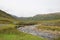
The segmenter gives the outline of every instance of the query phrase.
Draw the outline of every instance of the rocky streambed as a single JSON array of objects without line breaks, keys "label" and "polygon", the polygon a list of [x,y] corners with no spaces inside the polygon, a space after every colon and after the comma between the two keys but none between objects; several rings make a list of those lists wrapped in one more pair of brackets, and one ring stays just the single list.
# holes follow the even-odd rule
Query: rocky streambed
[{"label": "rocky streambed", "polygon": [[47,32],[40,31],[36,29],[37,28],[35,27],[39,25],[31,25],[32,26],[27,26],[18,28],[18,30],[23,32],[27,33],[38,36],[45,38],[49,39],[47,40],[52,40],[60,35],[57,35]]}]

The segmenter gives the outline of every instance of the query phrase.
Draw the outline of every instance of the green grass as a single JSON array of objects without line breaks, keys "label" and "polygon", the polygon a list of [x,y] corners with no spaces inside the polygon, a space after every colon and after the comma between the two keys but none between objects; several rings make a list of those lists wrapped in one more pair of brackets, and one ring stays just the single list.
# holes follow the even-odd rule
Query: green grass
[{"label": "green grass", "polygon": [[15,28],[16,25],[10,24],[0,24],[0,29],[1,31],[5,29],[11,28]]},{"label": "green grass", "polygon": [[0,40],[43,40],[43,38],[41,38],[34,36],[28,34],[20,33],[20,35],[16,34],[0,34]]},{"label": "green grass", "polygon": [[46,40],[40,37],[29,34],[18,31],[14,26],[16,25],[8,24],[8,27],[7,25],[3,26],[0,27],[1,31],[0,29],[0,40]]}]

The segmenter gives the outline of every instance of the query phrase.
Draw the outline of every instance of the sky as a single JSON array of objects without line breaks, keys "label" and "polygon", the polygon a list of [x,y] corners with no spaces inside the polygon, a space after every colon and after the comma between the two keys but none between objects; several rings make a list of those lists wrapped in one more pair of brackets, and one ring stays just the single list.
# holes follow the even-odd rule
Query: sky
[{"label": "sky", "polygon": [[60,0],[0,0],[0,10],[2,10],[10,14],[15,15],[19,17],[26,17],[33,16],[37,14],[44,14],[56,12],[60,12]]}]

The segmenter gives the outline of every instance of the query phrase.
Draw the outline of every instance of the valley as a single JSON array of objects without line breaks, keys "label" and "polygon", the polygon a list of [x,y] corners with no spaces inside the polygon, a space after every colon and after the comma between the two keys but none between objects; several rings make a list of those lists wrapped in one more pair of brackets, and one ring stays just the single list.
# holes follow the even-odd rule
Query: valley
[{"label": "valley", "polygon": [[13,15],[11,15],[1,10],[0,11],[0,40],[60,40],[60,13],[59,12],[55,13],[47,14],[38,14],[32,17],[17,17]]}]

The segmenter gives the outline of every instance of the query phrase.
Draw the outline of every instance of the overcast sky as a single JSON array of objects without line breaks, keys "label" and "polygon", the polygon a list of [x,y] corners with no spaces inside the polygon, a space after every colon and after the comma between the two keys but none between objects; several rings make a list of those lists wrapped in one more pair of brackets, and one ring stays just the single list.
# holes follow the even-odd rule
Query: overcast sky
[{"label": "overcast sky", "polygon": [[19,17],[24,16],[25,17],[32,16],[38,14],[42,14],[54,12],[60,12],[60,0],[0,0],[0,9],[1,9],[9,13],[10,14],[11,14],[15,15]]}]

